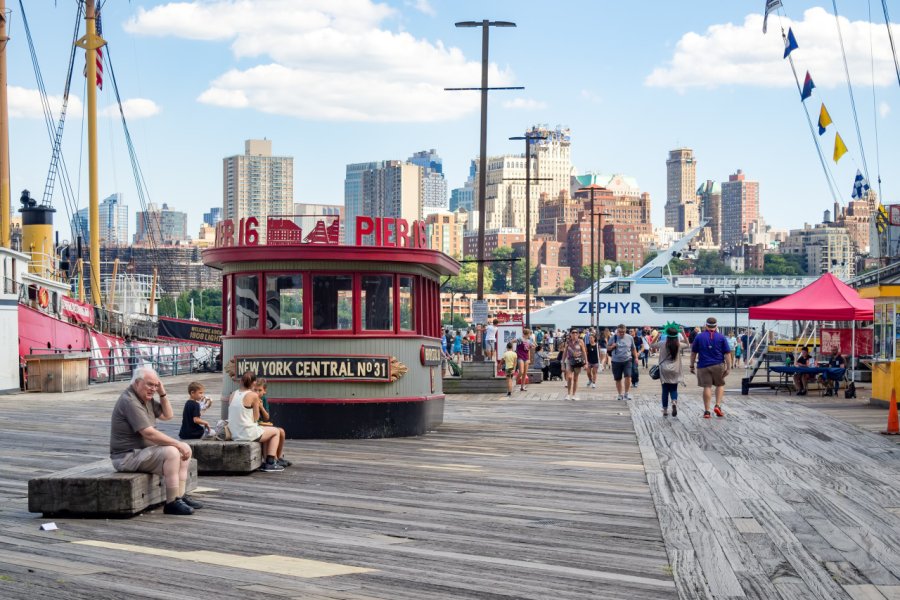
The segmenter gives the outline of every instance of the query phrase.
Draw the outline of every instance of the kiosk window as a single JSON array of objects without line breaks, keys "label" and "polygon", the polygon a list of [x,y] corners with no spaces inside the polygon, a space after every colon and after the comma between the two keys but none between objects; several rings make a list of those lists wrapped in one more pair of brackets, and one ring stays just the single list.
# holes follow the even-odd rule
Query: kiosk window
[{"label": "kiosk window", "polygon": [[267,275],[266,284],[266,303],[267,309],[266,326],[268,330],[303,330],[303,312],[302,279],[301,274],[279,275]]},{"label": "kiosk window", "polygon": [[232,310],[230,298],[230,290],[231,276],[227,275],[225,278],[225,282],[223,286],[223,308],[224,312],[223,319],[223,334],[228,335],[232,333],[232,327],[231,318]]},{"label": "kiosk window", "polygon": [[254,330],[259,328],[259,275],[244,275],[235,277],[236,317],[236,330]]},{"label": "kiosk window", "polygon": [[352,310],[353,280],[352,276],[348,275],[329,276],[325,275],[317,275],[312,277],[313,297],[312,316],[314,329],[321,330],[352,330],[353,325]]},{"label": "kiosk window", "polygon": [[399,279],[399,308],[400,330],[414,330],[413,311],[414,302],[413,297],[414,292],[413,290],[414,282],[413,277],[401,276]]},{"label": "kiosk window", "polygon": [[361,279],[361,288],[360,301],[362,329],[367,330],[393,330],[393,275],[363,275]]}]

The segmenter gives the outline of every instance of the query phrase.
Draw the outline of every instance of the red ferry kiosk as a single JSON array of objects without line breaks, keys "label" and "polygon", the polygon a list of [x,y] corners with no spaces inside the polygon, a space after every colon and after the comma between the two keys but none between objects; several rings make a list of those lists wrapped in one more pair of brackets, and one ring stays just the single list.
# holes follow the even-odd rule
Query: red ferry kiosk
[{"label": "red ferry kiosk", "polygon": [[[263,226],[256,217],[218,224],[215,247],[203,251],[203,263],[223,271],[223,328],[224,396],[227,400],[241,374],[249,369],[268,381],[268,397],[272,422],[285,429],[288,438],[373,438],[420,435],[442,423],[444,399],[442,388],[439,290],[441,277],[458,274],[460,265],[446,254],[428,248],[424,223],[398,219],[357,217],[355,245],[342,245],[338,218],[280,217],[268,217]],[[227,415],[227,401],[222,404],[223,415]]]}]

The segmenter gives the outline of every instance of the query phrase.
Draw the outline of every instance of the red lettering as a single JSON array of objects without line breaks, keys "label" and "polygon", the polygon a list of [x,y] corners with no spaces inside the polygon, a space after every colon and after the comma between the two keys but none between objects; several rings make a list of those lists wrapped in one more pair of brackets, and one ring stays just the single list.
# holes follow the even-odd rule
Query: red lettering
[{"label": "red lettering", "polygon": [[380,217],[376,217],[375,220],[374,231],[375,229],[374,244],[376,246],[382,246],[382,232],[381,223],[382,219]]},{"label": "red lettering", "polygon": [[372,218],[365,216],[356,216],[356,237],[355,242],[357,246],[362,245],[362,237],[373,233],[375,226],[375,224]]},{"label": "red lettering", "polygon": [[408,235],[409,225],[405,219],[398,219],[397,222],[396,234],[398,247],[409,247],[410,243]]},{"label": "red lettering", "polygon": [[234,245],[234,225],[233,220],[229,219],[222,222],[222,246],[229,247]]},{"label": "red lettering", "polygon": [[239,222],[238,239],[237,246],[244,246],[244,236],[245,218],[241,218]]},{"label": "red lettering", "polygon": [[258,229],[259,223],[257,217],[250,217],[246,220],[245,243],[249,246],[255,246],[259,244],[259,234]]},{"label": "red lettering", "polygon": [[392,236],[392,232],[391,227],[394,226],[394,234],[396,231],[396,219],[392,218],[382,218],[382,245],[386,247],[391,247],[396,246],[396,235]]}]

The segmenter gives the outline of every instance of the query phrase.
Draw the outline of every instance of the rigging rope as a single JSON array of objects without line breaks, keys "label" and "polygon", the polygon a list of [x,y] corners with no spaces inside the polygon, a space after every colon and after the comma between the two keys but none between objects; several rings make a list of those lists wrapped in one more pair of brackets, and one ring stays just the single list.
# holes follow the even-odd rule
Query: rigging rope
[{"label": "rigging rope", "polygon": [[876,148],[876,161],[878,192],[879,201],[882,197],[880,166],[880,148],[878,128],[878,118],[875,79],[875,69],[872,18],[871,0],[868,0],[868,13],[870,45],[871,72],[873,110],[873,120]]},{"label": "rigging rope", "polygon": [[850,98],[851,108],[854,120],[860,151],[863,168],[867,181],[869,181],[869,174],[859,122],[854,95],[851,82],[848,64],[839,18],[837,6],[837,0],[832,0],[834,11],[834,15],[840,43],[847,85]]},{"label": "rigging rope", "polygon": [[73,215],[77,215],[77,205],[74,200],[70,179],[65,161],[61,155],[57,136],[61,134],[74,62],[75,49],[74,42],[77,38],[78,28],[81,16],[82,2],[79,3],[67,78],[59,128],[54,132],[54,124],[55,120],[53,116],[38,60],[36,50],[22,0],[18,0],[25,31],[40,97],[46,126],[52,149],[51,166],[42,204],[49,205],[51,200],[53,187],[53,178],[56,174],[54,167],[54,158],[61,166],[61,173],[62,193],[65,209],[71,225]]},{"label": "rigging rope", "polygon": [[893,60],[898,81],[900,85],[900,60],[899,62],[892,32],[890,18],[886,0],[882,0],[883,11],[885,18],[885,22],[892,51]]}]

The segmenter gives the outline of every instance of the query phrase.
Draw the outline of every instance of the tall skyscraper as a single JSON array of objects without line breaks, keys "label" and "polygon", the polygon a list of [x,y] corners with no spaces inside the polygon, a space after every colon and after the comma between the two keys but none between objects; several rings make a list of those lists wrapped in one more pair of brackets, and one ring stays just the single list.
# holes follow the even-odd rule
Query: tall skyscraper
[{"label": "tall skyscraper", "polygon": [[355,225],[356,217],[365,214],[363,207],[363,177],[366,172],[383,168],[385,161],[376,161],[374,162],[347,164],[344,186],[344,203],[346,219],[345,234],[345,243],[354,245],[356,232]]},{"label": "tall skyscraper", "polygon": [[721,246],[722,201],[721,184],[708,179],[705,183],[701,184],[697,190],[697,198],[700,210],[700,220],[709,222],[707,226],[710,231],[710,237],[714,246]]},{"label": "tall skyscraper", "polygon": [[460,209],[470,212],[475,208],[475,179],[477,171],[477,160],[470,161],[469,175],[462,188],[456,188],[451,191],[450,205],[449,207],[450,211],[456,211]]},{"label": "tall skyscraper", "polygon": [[448,207],[447,184],[442,171],[442,160],[437,154],[435,149],[417,152],[407,161],[422,168],[421,187],[422,217],[439,212],[446,212]]},{"label": "tall skyscraper", "polygon": [[[128,206],[122,203],[122,193],[114,193],[99,203],[99,222],[100,226],[99,237],[101,245],[128,245],[129,241],[128,229]],[[89,209],[86,207],[77,211],[72,223],[73,242],[76,236],[81,235],[86,242],[89,238]]]},{"label": "tall skyscraper", "polygon": [[665,207],[665,226],[683,232],[697,226],[699,219],[699,209],[696,199],[696,162],[692,150],[688,148],[680,148],[669,152],[669,156],[666,162],[667,170],[667,199]]},{"label": "tall skyscraper", "polygon": [[729,176],[729,181],[721,183],[721,212],[722,218],[721,245],[723,249],[732,249],[742,244],[745,235],[749,229],[749,224],[759,219],[759,182],[746,180],[745,175],[739,168],[736,173]]},{"label": "tall skyscraper", "polygon": [[[272,156],[272,140],[245,140],[245,154],[223,158],[224,177],[223,188],[224,193],[223,214],[224,219],[233,219],[236,225],[241,218],[255,216],[263,225],[269,215],[290,215],[293,208],[293,157]],[[260,243],[265,243],[265,226],[260,228]]]},{"label": "tall skyscraper", "polygon": [[136,232],[134,238],[134,245],[160,245],[187,242],[187,213],[171,210],[167,204],[163,203],[161,209],[151,203],[146,211],[137,212]]},{"label": "tall skyscraper", "polygon": [[[533,180],[530,192],[531,236],[535,235],[539,213],[539,199],[543,193],[549,198],[557,198],[560,192],[569,190],[572,171],[570,148],[571,144],[570,130],[558,127],[552,130],[545,126],[536,125],[525,133],[529,136],[545,138],[532,142],[532,161],[531,176]],[[526,220],[525,195],[525,183],[526,167],[524,154],[489,157],[486,187],[485,218],[487,229],[515,228],[525,231]]]},{"label": "tall skyscraper", "polygon": [[209,212],[203,214],[203,223],[211,226],[215,226],[219,222],[222,220],[222,207],[212,207]]}]

